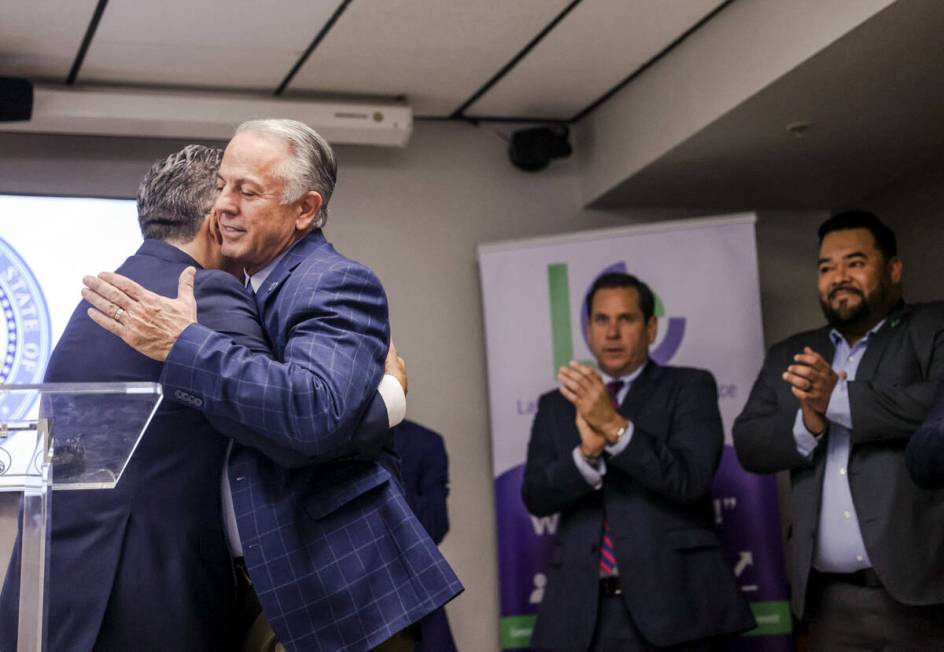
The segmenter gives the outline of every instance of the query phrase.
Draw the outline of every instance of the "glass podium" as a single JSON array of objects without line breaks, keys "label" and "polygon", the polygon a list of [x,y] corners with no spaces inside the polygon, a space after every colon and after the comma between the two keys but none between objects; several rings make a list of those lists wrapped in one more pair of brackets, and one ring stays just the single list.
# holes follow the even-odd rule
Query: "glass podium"
[{"label": "glass podium", "polygon": [[[157,383],[79,383],[20,385],[0,385],[0,491],[22,493],[21,557],[18,638],[17,652],[39,652],[45,649],[48,610],[46,598],[50,580],[49,572],[52,490],[107,490],[115,487],[161,400],[161,388]],[[12,419],[6,416],[3,404],[9,402],[39,406],[31,411],[37,416]]]}]

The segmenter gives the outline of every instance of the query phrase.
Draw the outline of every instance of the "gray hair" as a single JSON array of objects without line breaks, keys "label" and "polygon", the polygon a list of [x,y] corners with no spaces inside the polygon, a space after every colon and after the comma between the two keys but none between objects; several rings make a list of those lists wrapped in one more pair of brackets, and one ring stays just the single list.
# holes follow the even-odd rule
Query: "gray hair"
[{"label": "gray hair", "polygon": [[164,240],[178,240],[189,242],[195,237],[205,216],[210,210],[217,195],[216,182],[217,174],[223,153],[221,149],[189,144],[181,150],[153,164],[140,183],[137,194],[137,206],[139,223],[143,237]]},{"label": "gray hair", "polygon": [[288,119],[258,119],[244,122],[237,127],[236,133],[247,131],[274,136],[288,144],[292,157],[282,164],[279,175],[285,183],[282,201],[286,204],[296,201],[309,191],[318,192],[324,200],[312,228],[321,228],[326,224],[328,217],[327,207],[335,186],[337,177],[337,159],[328,142],[313,129],[301,122]]}]

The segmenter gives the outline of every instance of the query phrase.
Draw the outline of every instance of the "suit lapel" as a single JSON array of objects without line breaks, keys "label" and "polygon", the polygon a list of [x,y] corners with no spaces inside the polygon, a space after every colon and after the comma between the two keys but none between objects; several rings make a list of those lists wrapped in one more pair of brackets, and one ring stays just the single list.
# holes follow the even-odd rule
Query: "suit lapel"
[{"label": "suit lapel", "polygon": [[[814,332],[806,345],[825,359],[827,363],[831,365],[835,354],[835,346],[830,336],[831,327],[827,326]],[[796,354],[803,353],[800,349],[794,353]]]},{"label": "suit lapel", "polygon": [[864,380],[873,378],[883,355],[889,343],[901,324],[911,311],[910,306],[900,305],[889,314],[881,328],[869,337],[869,342],[856,373],[856,380]]},{"label": "suit lapel", "polygon": [[299,264],[303,261],[314,251],[327,243],[320,229],[316,229],[292,246],[282,258],[256,294],[257,304],[261,311],[266,304],[276,293],[286,279]]},{"label": "suit lapel", "polygon": [[618,410],[621,415],[628,417],[637,413],[646,403],[658,383],[663,371],[662,367],[650,359],[640,374],[633,382]]}]

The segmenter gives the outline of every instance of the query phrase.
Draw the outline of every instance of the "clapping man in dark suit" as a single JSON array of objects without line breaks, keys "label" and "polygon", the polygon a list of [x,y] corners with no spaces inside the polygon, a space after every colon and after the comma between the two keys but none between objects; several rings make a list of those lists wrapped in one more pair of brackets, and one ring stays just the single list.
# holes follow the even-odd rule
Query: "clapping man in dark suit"
[{"label": "clapping man in dark suit", "polygon": [[412,648],[409,626],[459,593],[462,586],[408,507],[397,481],[396,456],[359,439],[355,429],[382,374],[389,338],[386,297],[378,279],[369,269],[338,254],[321,233],[338,169],[332,148],[308,126],[291,120],[258,120],[242,124],[226,148],[219,172],[219,194],[216,205],[224,254],[242,265],[252,288],[275,359],[254,353],[198,323],[185,271],[177,299],[163,298],[118,275],[87,276],[84,296],[96,308],[91,317],[146,356],[165,362],[160,379],[167,395],[212,415],[228,416],[270,438],[272,443],[324,462],[316,467],[288,469],[251,448],[233,446],[229,469],[239,540],[259,601],[281,645],[290,650],[326,649],[356,652],[384,646],[391,650]]},{"label": "clapping man in dark suit", "polygon": [[599,277],[588,295],[588,341],[600,371],[575,362],[559,371],[560,390],[542,395],[533,424],[523,484],[523,499],[531,513],[541,516],[560,512],[559,526],[550,561],[547,589],[538,613],[532,645],[557,651],[712,650],[722,638],[753,627],[754,619],[721,552],[716,534],[710,491],[724,442],[715,381],[708,371],[659,365],[647,357],[657,329],[653,292],[634,276],[613,273]]},{"label": "clapping man in dark suit", "polygon": [[734,442],[739,459],[747,470],[762,473],[790,470],[792,505],[791,548],[792,604],[795,615],[808,623],[811,649],[824,651],[897,649],[918,650],[942,649],[944,640],[944,496],[918,488],[905,470],[905,444],[926,417],[938,381],[944,376],[944,304],[909,305],[902,301],[902,266],[893,232],[870,212],[850,211],[829,218],[819,228],[818,281],[819,297],[828,326],[797,334],[771,347],[745,407],[734,426]]}]

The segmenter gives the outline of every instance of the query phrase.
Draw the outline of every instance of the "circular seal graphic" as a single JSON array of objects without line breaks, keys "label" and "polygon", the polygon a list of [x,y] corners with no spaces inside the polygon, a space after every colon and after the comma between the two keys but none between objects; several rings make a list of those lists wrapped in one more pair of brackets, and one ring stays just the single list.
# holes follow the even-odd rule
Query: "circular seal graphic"
[{"label": "circular seal graphic", "polygon": [[12,464],[12,457],[10,453],[4,448],[0,447],[0,475],[5,474],[10,468]]},{"label": "circular seal graphic", "polygon": [[[0,322],[0,384],[34,384],[42,381],[51,344],[51,323],[47,306],[40,287],[28,265],[8,243],[0,237],[0,311],[2,315]],[[0,419],[13,420],[25,417],[33,406],[35,395],[17,394],[0,395]]]}]

